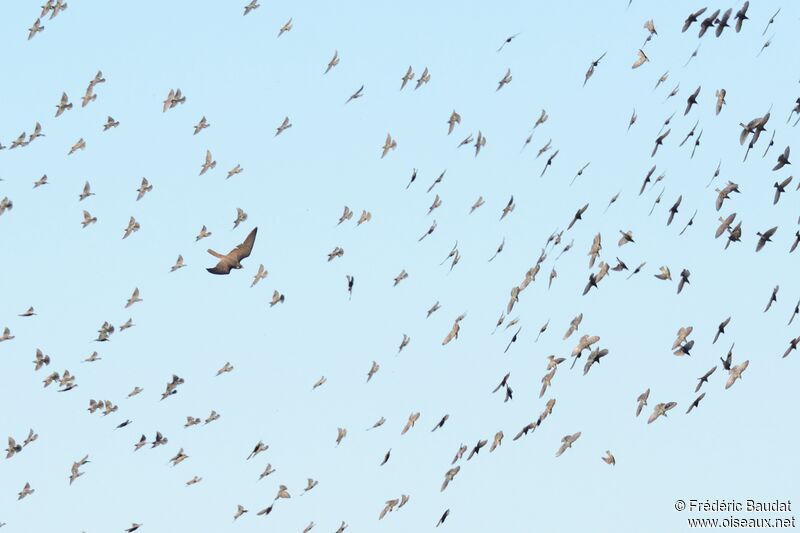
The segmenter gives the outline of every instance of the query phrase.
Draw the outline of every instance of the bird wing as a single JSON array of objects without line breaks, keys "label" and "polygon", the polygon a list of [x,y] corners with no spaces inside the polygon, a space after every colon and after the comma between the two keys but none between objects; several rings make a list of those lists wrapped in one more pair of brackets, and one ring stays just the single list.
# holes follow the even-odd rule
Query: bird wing
[{"label": "bird wing", "polygon": [[253,248],[257,232],[257,228],[256,226],[242,243],[229,252],[228,256],[239,261],[249,256]]}]

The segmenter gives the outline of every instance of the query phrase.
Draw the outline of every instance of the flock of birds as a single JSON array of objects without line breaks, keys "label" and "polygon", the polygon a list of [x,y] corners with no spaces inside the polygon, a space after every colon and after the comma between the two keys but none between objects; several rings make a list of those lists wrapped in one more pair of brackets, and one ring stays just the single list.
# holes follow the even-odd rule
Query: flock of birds
[{"label": "flock of birds", "polygon": [[[747,235],[735,210],[737,195],[743,195],[737,183],[730,181],[718,185],[710,205],[720,214],[717,228],[696,228],[708,234],[709,242],[724,237],[725,249],[732,245],[751,246],[756,254],[768,246],[781,246],[793,254],[800,243],[800,233],[767,226]],[[510,318],[525,289],[535,282],[542,268],[549,268],[547,287],[557,280],[556,260],[577,246],[568,232],[594,207],[587,202],[566,221],[565,228],[549,234],[535,263],[509,289],[509,298],[493,328],[512,331],[504,352],[511,350],[523,331],[519,318]],[[674,283],[678,295],[691,285],[691,272],[684,267],[675,280],[667,264],[651,271],[646,261],[630,266],[603,247],[603,236],[598,232],[586,247],[590,272],[581,294],[586,295],[598,290],[602,281],[614,273],[651,276],[660,283]],[[600,344],[600,335],[579,332],[584,315],[580,313],[567,326],[561,339],[575,344],[567,356],[548,355],[538,398],[543,398],[569,358],[572,368],[582,359],[584,376],[612,352]],[[251,288],[269,276],[266,267],[245,261],[259,247],[257,228],[252,228],[242,242],[230,242],[231,249],[226,254],[208,248],[213,259],[205,268],[210,274],[238,276],[236,270],[251,269]],[[707,11],[706,6],[687,15],[681,32],[697,29],[700,40],[710,31],[717,37],[750,30],[749,5],[747,1],[736,9]],[[751,361],[734,356],[734,343],[722,361],[697,378],[696,397],[687,403],[686,415],[697,409],[720,366],[726,390],[741,380]],[[764,146],[762,158],[766,158],[776,141],[771,109],[742,121],[739,139],[744,161],[754,148]],[[449,465],[443,466],[441,492],[456,482],[461,469],[487,446],[490,454],[503,445],[503,430],[472,445],[460,444]],[[790,146],[773,151],[774,205],[792,191],[793,176],[787,174],[791,153]],[[647,425],[666,417],[679,403],[671,398],[650,402],[649,387],[631,401],[631,413],[637,417],[648,407]],[[697,106],[713,105],[716,116],[725,111],[727,89],[715,88],[715,99],[702,99],[708,91],[699,86],[686,96],[682,115],[689,116]],[[46,373],[42,384],[64,393],[75,390],[79,384],[76,374],[67,369]],[[43,19],[53,20],[69,6],[61,0],[48,0],[27,34],[30,40],[45,30]],[[697,211],[687,217],[682,210],[683,195],[679,195],[663,214],[667,227],[680,219],[682,235],[693,226]],[[687,324],[678,330],[670,350],[677,357],[690,356],[695,343],[693,326]],[[26,436],[8,436],[6,459],[28,452],[28,446],[37,446],[38,433],[32,428]],[[523,424],[513,436],[514,442],[534,433],[553,412],[557,400],[551,397],[538,417]],[[431,82],[432,74],[426,66],[418,76],[410,65],[400,78],[400,91],[410,85],[417,91]],[[131,439],[131,451],[170,445],[170,439],[159,431]],[[643,23],[647,34],[641,49],[632,51],[636,57],[631,69],[639,69],[652,61],[644,48],[658,33],[653,19]],[[374,511],[379,521],[402,509],[412,500],[408,493],[387,499],[383,507]],[[273,501],[253,514],[267,516],[299,492],[280,484]],[[631,196],[636,197],[654,189],[665,177],[653,164]],[[30,133],[24,132],[10,142],[9,150],[21,149],[46,136],[38,120]],[[88,413],[107,416],[124,409],[110,400],[92,398],[87,401]],[[106,321],[98,328],[95,342],[111,342],[115,333],[135,326],[132,318],[117,327]],[[77,483],[91,463],[89,454],[64,467],[69,484]],[[651,159],[675,138],[670,138],[672,114],[654,137]],[[559,151],[550,140],[539,149],[536,158],[547,154],[539,178],[557,163]],[[487,137],[480,131],[466,135],[456,146],[472,146],[476,158],[487,145]],[[581,430],[565,436],[552,447],[557,458],[580,444]],[[396,138],[388,132],[383,143],[375,142],[375,157],[384,158],[401,148]],[[164,113],[188,102],[181,88],[169,89],[163,102]],[[467,313],[456,316],[449,331],[443,332],[442,346],[458,341]],[[107,80],[98,71],[81,98],[81,108],[97,100],[96,89]],[[703,131],[696,122],[678,145],[692,141],[691,159],[700,146]],[[58,362],[37,347],[32,365],[37,373]],[[178,393],[185,379],[173,374],[159,397],[163,401]],[[514,399],[510,372],[504,375],[492,393],[502,392],[506,402]],[[593,76],[602,68],[605,52],[590,62],[582,83],[589,86]],[[213,409],[205,419],[188,416],[184,428],[214,423],[221,416]],[[55,105],[54,119],[74,109],[66,91]],[[620,228],[617,249],[637,243],[633,229]],[[532,141],[535,131],[550,119],[547,111],[543,109],[522,146],[524,151]],[[199,176],[215,170],[217,163],[209,149],[199,165]],[[461,124],[461,115],[454,109],[445,122],[447,136],[455,133]],[[452,271],[462,258],[457,241],[443,260]],[[126,227],[120,229],[122,239],[131,238],[140,228],[140,222],[132,215]],[[341,286],[349,299],[358,291],[356,275],[349,274]],[[183,447],[178,447],[169,462],[174,467],[192,458]],[[14,201],[5,195],[0,202],[0,217],[13,216]],[[136,202],[144,199],[155,187],[144,177],[137,191]],[[416,411],[411,413],[400,434],[411,432],[422,415]],[[800,97],[789,107],[787,124],[797,115],[794,126],[800,121]],[[269,445],[259,440],[245,460],[252,460],[269,449]],[[11,326],[4,326],[0,338],[0,349],[16,337]],[[17,499],[35,498],[35,487],[23,482]],[[349,437],[348,429],[341,426],[331,438],[338,447]],[[337,50],[321,73],[329,76],[341,60]],[[511,68],[497,82],[496,93],[514,81]],[[499,215],[500,221],[515,211],[516,203],[512,195]],[[788,357],[800,345],[800,336],[790,338],[782,357]],[[88,180],[77,196],[80,203],[95,195]],[[711,344],[720,340],[731,320],[730,316],[720,322]],[[125,304],[126,310],[144,301],[137,287]],[[212,124],[203,116],[193,127],[193,135],[199,135]],[[232,520],[239,520],[251,511],[242,504],[231,510]],[[82,136],[65,152],[70,156],[87,148]],[[343,257],[346,250],[336,245],[327,256],[327,263]],[[337,224],[352,221],[356,213],[345,205]],[[248,214],[238,207],[232,228],[248,222]],[[293,125],[288,115],[275,129],[275,136],[283,134]],[[99,222],[88,209],[83,211],[83,229]],[[597,457],[610,466],[617,464],[615,454],[608,450]],[[373,360],[364,379],[369,383],[382,367]],[[396,288],[411,275],[402,267],[392,281]],[[37,313],[32,306],[17,315],[21,320],[35,320]],[[283,304],[286,296],[275,289],[268,306]],[[102,132],[125,126],[109,115]],[[444,200],[436,193],[426,215],[434,214]],[[373,214],[365,209],[355,221],[358,226],[369,223]],[[433,523],[437,527],[444,525],[451,511],[446,507]],[[189,267],[179,254],[169,273]],[[422,241],[438,229],[435,219],[417,240]],[[278,29],[277,38],[293,30],[291,18]],[[769,312],[780,291],[776,285],[763,312]],[[445,413],[430,431],[443,430],[450,416]],[[496,51],[501,54],[520,34],[507,37]],[[250,15],[261,6],[254,0],[244,7],[244,15]],[[363,85],[345,101],[345,105],[364,96]],[[203,225],[194,241],[209,238],[213,234]],[[654,91],[669,80],[669,70],[656,79]],[[239,164],[227,171],[226,180],[245,171]],[[312,491],[320,481],[310,478],[300,494]],[[469,208],[470,215],[486,203],[481,195]],[[446,177],[443,171],[426,190],[429,194]],[[549,330],[550,320],[538,327],[536,341]],[[217,371],[218,376],[235,371],[228,361]],[[47,174],[33,182],[34,189],[48,185]],[[268,463],[258,478],[263,479],[277,470]],[[145,530],[145,525],[134,521],[123,531]],[[412,340],[404,333],[397,352],[402,352]],[[662,203],[663,189],[653,201],[651,215]],[[800,312],[799,300],[787,321],[790,326]],[[185,483],[190,487],[204,481],[195,473]],[[622,191],[609,199],[604,212],[618,202]],[[128,400],[145,392],[137,385],[127,395]],[[381,416],[368,430],[379,429],[388,421]],[[346,519],[330,530],[341,533],[348,528]],[[721,174],[722,161],[709,180],[709,187]],[[680,82],[667,95],[665,101],[680,94]],[[781,10],[765,21],[764,36]],[[626,129],[634,128],[638,116],[634,109]],[[439,300],[427,310],[427,318],[441,308]],[[312,385],[312,391],[327,384],[324,375]],[[587,172],[588,162],[577,171],[572,183]],[[96,350],[83,361],[91,363],[101,359]],[[405,188],[413,187],[418,176],[415,168]],[[504,249],[504,239],[489,260],[493,261]],[[391,460],[391,448],[383,457],[380,467]],[[133,422],[127,419],[115,426],[123,430]],[[773,37],[767,38],[758,54],[770,46]],[[312,520],[302,531],[308,533],[316,525]],[[698,54],[696,49],[686,64]]]}]

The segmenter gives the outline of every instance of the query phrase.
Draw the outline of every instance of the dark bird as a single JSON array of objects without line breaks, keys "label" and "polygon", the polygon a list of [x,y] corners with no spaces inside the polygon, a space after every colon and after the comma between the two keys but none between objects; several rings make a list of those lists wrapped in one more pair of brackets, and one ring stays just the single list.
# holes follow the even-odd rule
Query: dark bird
[{"label": "dark bird", "polygon": [[678,213],[678,209],[682,201],[682,195],[679,195],[678,199],[676,201],[670,209],[669,211],[669,215],[667,223],[667,226],[671,225],[675,215]]},{"label": "dark bird", "polygon": [[696,387],[695,392],[699,391],[703,384],[708,382],[708,378],[716,371],[717,367],[715,365],[714,367],[707,371],[704,375],[699,378],[698,379],[698,383]]},{"label": "dark bird", "polygon": [[711,27],[713,27],[717,20],[720,10],[718,9],[713,12],[710,16],[704,19],[700,24],[700,29],[698,35],[699,38],[703,37],[707,30]]},{"label": "dark bird", "polygon": [[776,227],[771,228],[762,233],[763,232],[757,232],[757,236],[760,236],[756,247],[756,252],[758,252],[764,247],[767,242],[772,242],[771,238],[776,232],[778,228]]},{"label": "dark bird", "polygon": [[773,205],[777,204],[781,196],[781,194],[786,192],[786,188],[791,182],[794,177],[790,176],[784,180],[780,184],[776,181],[773,186],[776,189],[774,197]]},{"label": "dark bird", "polygon": [[742,27],[744,20],[748,20],[746,14],[749,7],[749,1],[745,1],[743,5],[740,9],[735,15],[736,23],[735,29],[738,34]]},{"label": "dark bird", "polygon": [[774,302],[777,302],[777,295],[779,291],[779,287],[780,286],[776,285],[773,290],[770,297],[769,301],[764,310],[765,313],[769,310]]},{"label": "dark bird", "polygon": [[448,509],[444,511],[444,512],[440,518],[436,525],[437,528],[438,526],[443,524],[449,515],[450,514],[450,510]]},{"label": "dark bird", "polygon": [[720,336],[721,335],[725,333],[725,329],[730,322],[731,321],[731,317],[730,316],[727,318],[722,322],[718,325],[717,331],[711,344],[715,344]]},{"label": "dark bird", "polygon": [[771,170],[776,171],[782,168],[786,165],[791,164],[789,160],[790,148],[791,147],[787,146],[782,154],[778,155],[777,163]]},{"label": "dark bird", "polygon": [[693,105],[697,104],[697,97],[699,94],[702,86],[698,86],[694,93],[689,96],[687,100],[687,105],[684,114],[686,116],[691,109]]},{"label": "dark bird", "polygon": [[658,149],[663,143],[664,139],[668,136],[671,131],[669,128],[666,132],[657,137],[654,148],[651,154],[651,157],[654,157]]},{"label": "dark bird", "polygon": [[206,269],[209,273],[220,275],[228,275],[232,269],[242,269],[241,261],[249,256],[253,248],[257,232],[257,227],[252,230],[243,243],[237,246],[226,255],[221,254],[211,249],[207,249],[208,253],[220,259],[215,267]]},{"label": "dark bird", "polygon": [[513,39],[517,37],[520,34],[518,33],[515,34],[510,36],[505,39],[501,45],[497,50],[498,53],[502,51],[502,50],[506,45],[511,43]]},{"label": "dark bird", "polygon": [[690,14],[685,21],[681,32],[686,32],[691,25],[696,22],[701,15],[704,14],[708,7],[705,7],[695,12]]},{"label": "dark bird", "polygon": [[688,414],[695,408],[699,406],[700,401],[704,398],[706,393],[705,392],[701,394],[690,404],[690,405],[686,412],[686,414]]}]

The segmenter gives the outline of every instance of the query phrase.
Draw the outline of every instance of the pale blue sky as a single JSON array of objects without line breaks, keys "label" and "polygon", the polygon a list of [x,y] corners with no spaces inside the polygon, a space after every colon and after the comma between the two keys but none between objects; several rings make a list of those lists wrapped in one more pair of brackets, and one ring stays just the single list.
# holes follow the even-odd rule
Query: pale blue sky
[{"label": "pale blue sky", "polygon": [[[799,136],[785,121],[798,95],[798,7],[788,2],[752,2],[743,31],[697,39],[697,25],[681,34],[683,19],[701,4],[654,2],[513,2],[269,3],[242,18],[242,2],[74,2],[31,41],[25,40],[40,3],[6,2],[0,9],[0,45],[4,59],[0,103],[0,140],[5,146],[40,120],[45,135],[26,148],[0,151],[0,197],[9,196],[15,207],[0,217],[0,328],[9,326],[16,338],[0,345],[0,436],[22,440],[32,426],[40,439],[0,466],[0,518],[9,532],[53,531],[99,533],[143,523],[142,531],[301,531],[313,519],[316,532],[333,532],[344,519],[353,531],[431,531],[445,508],[452,511],[443,529],[452,531],[668,532],[685,531],[687,515],[673,510],[675,499],[797,499],[797,353],[780,358],[800,323],[785,327],[800,293],[796,254],[787,255],[800,213],[795,181],[776,207],[771,183],[791,175],[792,166],[772,173],[777,153]],[[512,313],[523,325],[519,341],[503,355],[513,329],[490,335],[512,288],[534,264],[546,239],[588,201],[589,211],[561,240],[576,245],[556,262],[552,252]],[[610,354],[586,376],[563,365],[544,399],[537,398],[548,354],[568,356],[580,334],[597,334]],[[743,380],[726,392],[719,367],[698,410],[685,417],[697,380],[736,341],[735,362],[751,360]],[[648,266],[635,278],[616,272],[584,297],[590,241],[600,231],[605,261]],[[227,253],[254,225],[260,228],[253,255],[228,277],[210,276],[208,246]],[[490,438],[500,429],[507,437],[500,449],[471,459],[444,493],[438,490],[458,446]],[[744,164],[738,126],[772,107],[767,131]],[[743,221],[743,240],[723,252],[724,239],[713,240],[718,217],[735,211]],[[714,186],[704,188],[721,159],[720,187],[730,178],[743,190],[716,213]],[[48,371],[74,372],[79,388],[63,394],[40,385]],[[660,265],[691,270],[691,284],[678,296],[675,283],[653,278]],[[670,350],[677,328],[690,325],[696,342],[691,357],[676,358]],[[553,413],[534,434],[513,443],[515,432],[538,416],[551,396],[558,400]],[[91,342],[103,320],[118,326],[132,316],[136,326],[101,344]],[[537,151],[550,137],[560,153],[543,179]],[[631,70],[651,17],[659,33],[645,48],[651,62]],[[430,84],[398,90],[409,63],[418,75],[428,66]],[[96,87],[97,100],[81,109],[80,96],[99,68],[108,81]],[[151,440],[158,429],[170,440],[165,447],[131,452],[142,432]],[[120,409],[108,417],[85,412],[89,399],[111,399]],[[649,156],[661,124],[673,111],[672,132],[654,159]],[[170,88],[180,87],[188,101],[164,114],[160,105]],[[640,182],[653,163],[666,179],[638,197]],[[272,501],[281,483],[293,494],[265,518],[254,515]],[[385,500],[409,493],[410,503],[378,522]],[[653,404],[678,401],[668,418],[645,424]],[[186,415],[205,418],[213,408],[222,415],[213,425],[183,429]],[[690,161],[691,143],[677,146],[698,119],[703,141]],[[186,379],[178,394],[161,403],[160,395],[173,372]],[[542,107],[551,115],[523,153],[519,151]],[[443,348],[440,342],[460,313],[467,312],[458,340]],[[480,155],[457,143],[480,130],[488,139]],[[757,255],[755,233],[777,225],[775,240]],[[452,272],[440,264],[457,239],[462,259]],[[508,370],[514,401],[490,393]],[[85,475],[69,486],[70,465],[88,453]],[[563,435],[583,432],[563,457],[553,457]],[[58,118],[52,117],[63,90],[76,106]],[[36,347],[52,356],[52,366],[33,372]],[[635,419],[636,396],[650,386],[650,406]],[[667,211],[680,193],[684,201],[673,225],[666,227]],[[218,162],[216,169],[197,177],[207,148]],[[685,98],[700,84],[699,104],[684,118]],[[714,116],[714,90],[725,87],[728,104]],[[562,342],[569,321],[583,312],[579,333]],[[397,150],[379,159],[387,131],[399,142]],[[582,87],[588,63],[608,51],[593,77]],[[155,188],[137,203],[135,191],[144,175]],[[617,248],[618,230],[633,230],[636,243]],[[251,290],[249,282],[261,262],[270,276]],[[730,314],[728,332],[712,347],[716,325]],[[121,241],[130,215],[141,223],[141,231]],[[454,108],[464,120],[449,137],[446,121]],[[399,436],[410,412],[422,412],[416,428]],[[258,439],[271,447],[252,461],[244,461]],[[181,446],[191,458],[173,468],[166,463]],[[780,284],[779,300],[766,315],[762,311],[775,284]],[[247,223],[231,231],[237,206],[249,213]],[[191,128],[205,114],[212,127],[193,137]],[[83,208],[98,217],[98,224],[81,230]],[[28,480],[37,492],[18,503],[16,494]],[[506,219],[497,220],[512,193],[518,206]],[[354,220],[335,226],[345,204],[355,212]],[[285,294],[286,304],[268,308],[274,288]],[[96,195],[79,203],[78,195],[87,179]],[[363,382],[373,359],[382,366],[369,385]],[[514,81],[497,93],[494,89],[509,67]],[[288,114],[294,126],[276,138],[275,129]],[[145,301],[122,308],[136,286]],[[197,244],[194,237],[204,223],[214,235]],[[70,146],[82,136],[87,149],[67,157]],[[608,448],[618,459],[613,469],[599,459]],[[372,222],[355,227],[362,208],[372,211]],[[295,28],[276,40],[277,31],[291,16]],[[115,130],[101,131],[108,114],[121,122]],[[416,241],[436,218],[439,228],[421,243]],[[344,258],[325,262],[334,246],[344,247]],[[356,278],[352,301],[347,298],[345,275]],[[322,76],[335,49],[342,63]],[[470,216],[466,213],[480,194],[487,203]],[[781,4],[782,11],[764,37],[765,23]],[[236,367],[230,375],[214,376],[227,360]],[[168,273],[179,253],[189,267]],[[429,430],[447,412],[451,419],[435,434]],[[665,196],[651,217],[646,216],[663,186]],[[239,163],[245,172],[226,181],[225,173]],[[559,276],[548,291],[546,277],[555,264]],[[410,277],[395,288],[391,281],[404,268]],[[424,192],[445,168],[446,178],[430,193]],[[438,299],[443,307],[427,320],[424,313]],[[521,34],[499,54],[495,51],[507,36]],[[426,217],[436,192],[444,205]],[[233,524],[237,503],[251,511]],[[320,485],[301,498],[307,477]],[[654,82],[669,69],[670,78],[653,93]],[[278,472],[257,482],[267,462]],[[548,318],[551,326],[536,344],[536,332]],[[396,356],[403,334],[411,335],[411,344]],[[695,226],[677,236],[696,208]],[[135,385],[145,388],[140,397],[124,398]],[[343,104],[363,84],[364,98]],[[329,382],[312,393],[311,386],[323,374]],[[774,127],[775,147],[761,157]],[[506,250],[487,264],[503,237]],[[420,170],[416,182],[405,191],[413,167]],[[350,432],[337,448],[337,426]],[[194,474],[204,478],[198,486],[183,486]],[[622,191],[618,202],[603,214],[610,197]],[[80,363],[95,349],[103,360]],[[633,107],[639,121],[625,134]],[[31,189],[44,172],[50,184]],[[17,317],[32,304],[38,316]],[[365,432],[382,415],[386,426]],[[570,188],[575,171],[592,163]],[[699,56],[682,68],[699,42]],[[772,47],[755,56],[773,33]],[[680,81],[679,95],[663,101]],[[389,464],[377,466],[391,447]]]}]

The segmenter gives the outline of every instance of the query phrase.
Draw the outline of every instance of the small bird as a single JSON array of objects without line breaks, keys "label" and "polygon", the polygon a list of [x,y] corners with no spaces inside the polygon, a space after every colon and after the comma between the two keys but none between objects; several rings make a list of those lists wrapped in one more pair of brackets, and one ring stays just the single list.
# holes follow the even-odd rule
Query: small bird
[{"label": "small bird", "polygon": [[414,76],[415,75],[411,66],[409,66],[407,70],[407,71],[402,78],[402,82],[400,90],[404,89],[408,82],[412,80]]},{"label": "small bird", "polygon": [[[594,74],[595,68],[599,66],[600,61],[604,58],[607,52],[604,52],[600,57],[592,61],[589,67],[586,72],[584,81],[583,86],[585,86],[589,79]],[[635,116],[635,111],[634,114]],[[632,126],[632,121],[631,124]]]},{"label": "small bird", "polygon": [[347,432],[346,428],[340,428],[337,428],[337,436],[336,441],[337,447],[341,442],[346,436]]},{"label": "small bird", "polygon": [[68,155],[72,155],[74,153],[78,150],[85,150],[86,144],[86,143],[83,138],[81,138],[77,141],[76,141],[74,145],[73,145],[68,153]]},{"label": "small bird", "polygon": [[282,133],[286,130],[292,127],[292,125],[288,116],[286,116],[276,130],[275,137],[276,137]]},{"label": "small bird", "polygon": [[96,194],[91,192],[91,187],[88,181],[86,181],[82,191],[79,196],[79,201],[82,201],[91,196]]},{"label": "small bird", "polygon": [[698,383],[695,389],[695,392],[699,392],[699,391],[703,384],[708,382],[708,378],[716,371],[717,367],[715,366],[714,366],[702,376],[698,379]]},{"label": "small bird", "polygon": [[104,132],[109,130],[109,129],[118,127],[120,123],[119,121],[110,116],[107,117],[107,121],[103,126],[103,130]]},{"label": "small bird", "polygon": [[776,165],[771,170],[776,171],[782,168],[786,165],[792,164],[789,162],[790,148],[791,147],[787,146],[782,154],[779,154]]},{"label": "small bird", "polygon": [[193,135],[197,135],[199,133],[203,130],[211,126],[211,125],[207,120],[205,116],[202,116],[200,120],[194,127],[194,131]]},{"label": "small bird", "polygon": [[333,68],[339,64],[340,60],[338,53],[338,50],[335,50],[335,52],[333,56],[329,62],[325,71],[324,74],[326,74]]},{"label": "small bird", "polygon": [[274,290],[271,301],[270,302],[270,307],[273,307],[279,303],[283,304],[285,300],[285,296],[283,294],[276,290]]},{"label": "small bird", "polygon": [[456,124],[461,124],[461,116],[454,109],[452,112],[450,117],[447,122],[448,124],[448,135],[450,135],[454,129]]},{"label": "small bird", "polygon": [[128,225],[125,230],[122,238],[123,240],[130,236],[131,234],[136,232],[140,230],[140,225],[133,216],[131,216]]},{"label": "small bird", "polygon": [[67,94],[63,91],[59,104],[56,106],[57,110],[55,116],[56,118],[60,116],[64,111],[72,109],[72,103],[70,103]]},{"label": "small bird", "polygon": [[770,297],[769,301],[764,310],[765,313],[769,310],[774,302],[777,302],[777,295],[779,290],[779,286],[777,285],[776,285],[773,290]]},{"label": "small bird", "polygon": [[83,216],[82,227],[85,228],[89,225],[93,224],[97,222],[97,217],[92,216],[88,211],[84,210],[83,212]]},{"label": "small bird", "polygon": [[510,44],[514,38],[515,38],[520,34],[518,33],[515,34],[510,36],[505,39],[501,45],[497,50],[498,53],[501,52],[505,45]]},{"label": "small bird", "polygon": [[345,105],[351,101],[362,97],[363,95],[364,85],[362,85],[358,90],[349,97],[345,103]]},{"label": "small bird", "polygon": [[234,516],[234,521],[241,517],[244,514],[248,512],[248,510],[241,505],[237,505],[237,510]]},{"label": "small bird", "polygon": [[410,414],[407,422],[401,432],[401,436],[405,434],[412,428],[413,428],[416,422],[420,416],[420,412],[415,412]]},{"label": "small bird", "polygon": [[509,68],[506,73],[503,77],[498,83],[498,88],[497,86],[496,92],[503,88],[505,85],[509,84],[512,80],[512,78],[511,69]]},{"label": "small bird", "polygon": [[639,395],[637,399],[637,403],[636,416],[638,417],[642,411],[643,407],[647,405],[647,401],[650,393],[649,387],[646,391]]},{"label": "small bird", "polygon": [[729,376],[726,382],[725,387],[726,390],[730,388],[735,383],[737,379],[741,379],[743,373],[747,368],[749,364],[749,360],[747,360],[742,363],[738,365],[732,366],[729,371]]},{"label": "small bird", "polygon": [[664,139],[668,136],[672,129],[668,129],[667,131],[657,137],[655,141],[655,145],[650,157],[653,157],[656,153],[659,147],[659,146],[663,145],[663,143]]},{"label": "small bird", "polygon": [[140,185],[137,191],[137,197],[136,201],[140,200],[144,197],[146,193],[152,191],[153,186],[144,176]]},{"label": "small bird", "polygon": [[607,464],[613,466],[617,463],[616,462],[614,455],[608,450],[606,450],[606,454],[605,456],[600,458]]},{"label": "small bird", "polygon": [[279,32],[277,36],[278,38],[293,28],[293,20],[291,17],[279,30]]},{"label": "small bird", "polygon": [[229,170],[227,174],[226,179],[228,179],[235,175],[242,173],[244,169],[242,168],[240,164],[237,164],[237,165],[230,170]]},{"label": "small bird", "polygon": [[644,50],[639,49],[638,51],[638,55],[637,60],[633,63],[632,68],[633,69],[639,68],[641,66],[646,62],[650,60],[649,59],[647,55],[642,51]]},{"label": "small bird", "polygon": [[270,447],[262,442],[264,441],[258,441],[258,442],[254,447],[251,453],[248,455],[247,460],[248,460],[254,457],[260,453],[265,451]]},{"label": "small bird", "polygon": [[730,315],[729,317],[719,324],[718,328],[713,341],[712,344],[715,344],[719,337],[721,335],[725,333],[725,327],[730,323],[731,319]]},{"label": "small bird", "polygon": [[415,90],[419,89],[421,85],[426,84],[430,81],[430,75],[427,67],[425,67],[423,72],[422,74],[418,79],[415,86],[414,90]]},{"label": "small bird", "polygon": [[475,144],[475,158],[479,154],[482,147],[486,145],[486,137],[482,135],[482,131],[479,131],[478,134]]},{"label": "small bird", "polygon": [[690,271],[686,269],[683,269],[680,274],[680,279],[678,284],[677,293],[680,294],[683,289],[685,284],[689,284]]},{"label": "small bird", "polygon": [[36,489],[32,489],[30,483],[26,483],[22,490],[18,493],[18,500],[20,500],[34,493]]},{"label": "small bird", "polygon": [[[260,7],[260,5],[257,0],[252,0],[245,6],[244,7],[244,11],[243,15],[245,16],[247,15],[254,10]],[[239,508],[243,509],[240,505]],[[234,518],[238,518],[238,515],[237,517]]]},{"label": "small bird", "polygon": [[174,272],[179,269],[185,267],[184,259],[182,255],[179,255],[176,261],[175,265],[170,268],[170,272]]},{"label": "small bird", "polygon": [[248,214],[240,208],[237,207],[236,210],[237,210],[237,214],[235,219],[233,223],[233,229],[236,229],[240,224],[248,219]]},{"label": "small bird", "polygon": [[556,453],[556,457],[561,456],[569,447],[570,449],[576,440],[581,436],[581,432],[576,432],[575,434],[569,435],[564,436],[561,440],[562,443]]},{"label": "small bird", "polygon": [[387,155],[390,150],[395,150],[397,146],[397,141],[392,138],[391,134],[387,134],[387,136],[384,145],[383,144],[381,159],[383,159]]},{"label": "small bird", "polygon": [[254,276],[253,282],[251,284],[251,288],[255,286],[258,282],[266,278],[268,274],[268,272],[265,268],[263,264],[260,264],[258,270]]},{"label": "small bird", "polygon": [[202,166],[201,165],[201,170],[199,174],[201,176],[207,172],[207,171],[216,167],[216,161],[214,160],[210,150],[207,150],[204,162]]},{"label": "small bird", "polygon": [[686,414],[688,414],[695,408],[699,406],[700,401],[704,398],[706,393],[704,392],[703,392],[692,402],[686,412]]},{"label": "small bird", "polygon": [[143,301],[140,297],[140,293],[138,288],[135,288],[131,296],[127,301],[125,308],[128,308],[136,303]]},{"label": "small bird", "polygon": [[212,232],[208,231],[206,226],[204,224],[196,237],[196,242],[212,235]]},{"label": "small bird", "polygon": [[716,115],[719,115],[722,109],[723,105],[726,105],[725,96],[726,98],[726,90],[723,88],[716,91],[715,95],[717,99],[716,104]]},{"label": "small bird", "polygon": [[777,231],[778,227],[774,227],[762,232],[757,232],[757,235],[759,238],[756,248],[756,252],[759,252],[764,247],[767,242],[772,242],[771,238]]},{"label": "small bird", "polygon": [[648,419],[648,424],[652,423],[661,416],[667,417],[667,412],[677,406],[677,402],[669,402],[665,403],[660,403],[656,404],[652,413]]}]

